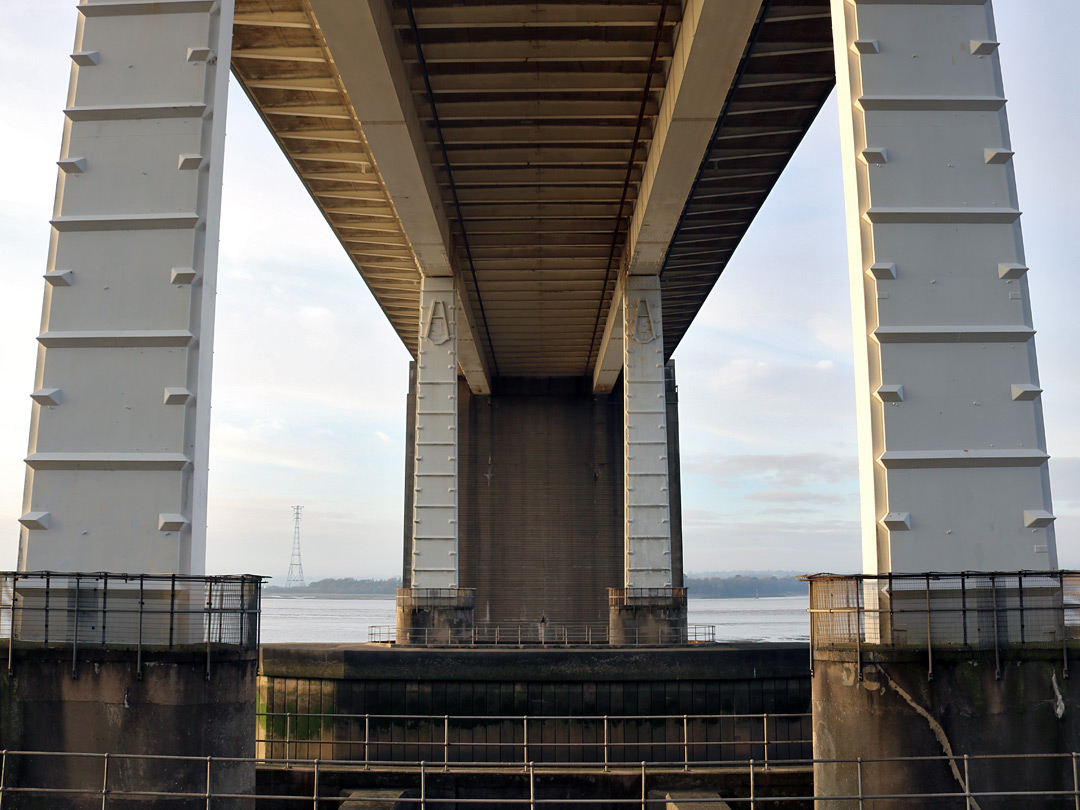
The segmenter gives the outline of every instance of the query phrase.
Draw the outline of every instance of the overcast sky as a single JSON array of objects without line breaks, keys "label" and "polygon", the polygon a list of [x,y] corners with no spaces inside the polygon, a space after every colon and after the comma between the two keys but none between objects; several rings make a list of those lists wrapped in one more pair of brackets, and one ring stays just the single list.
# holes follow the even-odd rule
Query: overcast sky
[{"label": "overcast sky", "polygon": [[[292,540],[291,504],[304,504],[303,559],[308,580],[328,576],[385,577],[400,574],[407,353],[235,82],[230,91],[215,346],[207,570],[272,574],[283,584]],[[675,355],[679,380],[686,568],[689,572],[753,568],[851,571],[860,569],[850,308],[835,97],[823,111]],[[1061,565],[1080,569],[1080,382],[1077,375],[1078,318],[1076,133],[1080,130],[1075,77],[1080,75],[1080,57],[1063,33],[1080,30],[1078,0],[995,0],[1036,328]],[[0,570],[15,565],[36,345],[51,215],[76,14],[72,0],[5,0],[0,33],[0,152],[6,156],[0,199],[0,307],[0,563]]]}]

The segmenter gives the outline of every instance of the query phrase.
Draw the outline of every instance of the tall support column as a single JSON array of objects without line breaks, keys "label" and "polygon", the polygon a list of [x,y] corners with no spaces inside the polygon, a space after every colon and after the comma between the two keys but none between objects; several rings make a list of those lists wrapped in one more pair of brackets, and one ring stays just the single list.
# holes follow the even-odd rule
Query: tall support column
[{"label": "tall support column", "polygon": [[211,366],[219,216],[233,0],[125,3],[102,0],[80,4],[50,244],[32,415],[19,558],[19,569],[204,573]]},{"label": "tall support column", "polygon": [[622,288],[624,432],[624,502],[625,518],[624,541],[624,589],[611,589],[609,626],[612,643],[678,643],[686,640],[686,601],[684,588],[673,588],[666,410],[666,376],[664,359],[660,280],[656,275],[627,275]]},{"label": "tall support column", "polygon": [[397,604],[397,636],[400,643],[434,643],[460,640],[454,635],[473,626],[473,592],[458,587],[458,443],[457,439],[458,333],[459,312],[453,277],[424,277],[422,281],[416,383],[412,534],[409,587],[399,589]]},{"label": "tall support column", "polygon": [[832,0],[847,212],[857,384],[864,568],[867,573],[1055,568],[1057,563],[1039,384],[1018,205],[991,3]]}]

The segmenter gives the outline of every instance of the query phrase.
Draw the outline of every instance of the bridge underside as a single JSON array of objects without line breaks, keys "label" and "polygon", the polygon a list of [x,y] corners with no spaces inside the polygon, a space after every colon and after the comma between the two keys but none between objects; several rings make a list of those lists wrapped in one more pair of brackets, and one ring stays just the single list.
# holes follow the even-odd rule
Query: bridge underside
[{"label": "bridge underside", "polygon": [[676,417],[670,358],[829,93],[838,80],[855,340],[864,564],[869,572],[1056,568],[1048,469],[1018,208],[992,10],[982,0],[599,0],[592,2],[373,0],[84,0],[80,5],[48,268],[20,548],[20,569],[202,571],[204,557],[214,299],[228,65],[243,87],[414,358],[408,453],[405,582],[398,610],[403,637],[473,625],[478,611],[496,621],[589,618],[607,609],[612,639],[685,638]]}]

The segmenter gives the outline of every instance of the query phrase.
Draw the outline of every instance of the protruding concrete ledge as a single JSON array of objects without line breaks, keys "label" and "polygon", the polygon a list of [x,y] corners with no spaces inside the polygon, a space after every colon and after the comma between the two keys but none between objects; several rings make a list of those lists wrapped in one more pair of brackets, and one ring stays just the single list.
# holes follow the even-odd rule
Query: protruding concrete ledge
[{"label": "protruding concrete ledge", "polygon": [[40,344],[48,348],[66,347],[71,348],[110,348],[133,347],[187,347],[194,341],[194,335],[188,330],[127,330],[103,331],[52,331],[41,334],[37,339]]},{"label": "protruding concrete ledge", "polygon": [[1006,104],[1006,98],[997,96],[919,96],[897,95],[869,95],[860,97],[858,102],[864,111],[878,110],[897,111],[998,111]]},{"label": "protruding concrete ledge", "polygon": [[995,325],[991,326],[969,325],[933,325],[931,326],[880,326],[872,333],[879,343],[945,343],[1026,342],[1032,339],[1036,333],[1034,329],[1025,325]]},{"label": "protruding concrete ledge", "polygon": [[955,207],[872,207],[866,211],[865,216],[872,224],[1010,224],[1016,222],[1022,214],[1019,210],[1009,208],[963,206]]},{"label": "protruding concrete ledge", "polygon": [[59,232],[114,231],[122,230],[187,229],[195,227],[199,221],[198,213],[173,213],[169,214],[74,215],[58,217],[50,220],[50,224]]},{"label": "protruding concrete ledge", "polygon": [[613,645],[636,644],[656,644],[660,645],[683,644],[687,643],[687,595],[686,588],[609,588],[609,642]]},{"label": "protruding concrete ledge", "polygon": [[109,453],[87,453],[42,452],[32,454],[25,459],[26,464],[34,470],[96,470],[119,471],[182,470],[191,462],[187,457],[178,453],[145,453],[131,452]]},{"label": "protruding concrete ledge", "polygon": [[76,121],[141,120],[163,118],[202,118],[206,111],[206,105],[202,103],[179,102],[168,104],[105,105],[97,106],[85,106],[65,108],[64,113],[69,120]]},{"label": "protruding concrete ledge", "polygon": [[397,592],[396,619],[396,636],[398,644],[422,644],[459,643],[470,635],[474,626],[475,589],[459,588],[399,588]]},{"label": "protruding concrete ledge", "polygon": [[211,11],[216,0],[112,0],[108,2],[90,2],[77,6],[78,12],[87,17],[120,16],[150,14],[195,13]]},{"label": "protruding concrete ledge", "polygon": [[995,449],[901,451],[897,450],[886,451],[879,457],[879,461],[886,469],[1020,467],[1039,467],[1049,459],[1049,455],[1041,449],[1019,449],[1011,450]]}]

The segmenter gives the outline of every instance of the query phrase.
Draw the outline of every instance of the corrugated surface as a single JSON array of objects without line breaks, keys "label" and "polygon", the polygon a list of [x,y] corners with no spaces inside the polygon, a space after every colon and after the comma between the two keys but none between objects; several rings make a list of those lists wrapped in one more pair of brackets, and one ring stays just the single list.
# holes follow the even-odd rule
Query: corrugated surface
[{"label": "corrugated surface", "polygon": [[549,624],[607,622],[607,588],[622,586],[622,392],[592,397],[585,379],[563,378],[531,380],[503,379],[499,395],[471,396],[466,385],[459,386],[459,455],[460,585],[476,589],[476,622],[545,621]]}]

